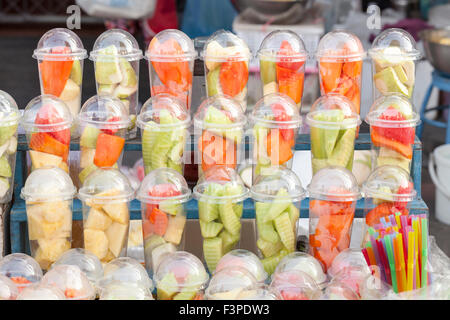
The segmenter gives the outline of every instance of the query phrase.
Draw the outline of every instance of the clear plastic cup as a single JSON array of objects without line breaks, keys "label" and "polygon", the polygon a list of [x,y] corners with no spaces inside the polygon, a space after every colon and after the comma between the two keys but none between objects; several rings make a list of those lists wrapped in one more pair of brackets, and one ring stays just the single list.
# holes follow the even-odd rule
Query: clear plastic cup
[{"label": "clear plastic cup", "polygon": [[274,274],[281,273],[287,271],[293,271],[297,270],[305,273],[311,277],[320,288],[327,282],[327,277],[323,270],[321,262],[309,254],[302,252],[293,252],[288,255],[281,260],[275,269]]},{"label": "clear plastic cup", "polygon": [[320,300],[359,300],[360,298],[357,293],[355,293],[352,289],[344,283],[335,281],[331,281],[330,283],[325,289],[321,297],[320,296]]},{"label": "clear plastic cup", "polygon": [[328,33],[322,37],[318,45],[316,56],[319,66],[320,86],[322,95],[333,94],[337,94],[342,95],[349,99],[355,106],[355,111],[359,116],[360,112],[361,82],[362,67],[365,53],[361,42],[356,35],[346,31],[336,30]]},{"label": "clear plastic cup", "polygon": [[277,292],[270,288],[266,285],[261,285],[256,288],[251,290],[247,290],[243,292],[240,293],[238,299],[236,300],[282,300],[282,298]]},{"label": "clear plastic cup", "polygon": [[201,261],[196,256],[184,251],[178,251],[165,257],[158,266],[154,276],[154,280],[156,284],[158,300],[203,300],[204,290],[209,278],[209,277]]},{"label": "clear plastic cup", "polygon": [[259,283],[264,283],[268,276],[267,272],[264,270],[264,266],[261,262],[257,255],[247,250],[243,249],[236,249],[229,252],[222,257],[217,264],[215,272],[219,272],[223,269],[236,266],[241,267],[251,272],[256,279]]},{"label": "clear plastic cup", "polygon": [[193,190],[194,196],[198,201],[200,227],[203,239],[203,257],[211,274],[214,272],[219,261],[224,255],[239,245],[241,233],[241,219],[243,211],[243,201],[247,198],[248,190],[237,173],[231,168],[220,166],[216,166],[206,171]]},{"label": "clear plastic cup", "polygon": [[208,38],[205,44],[201,55],[204,62],[206,88],[208,97],[219,95],[227,95],[237,100],[242,104],[245,112],[247,105],[247,84],[249,76],[249,62],[251,58],[251,53],[246,43],[240,38],[231,32],[223,30],[218,30]]},{"label": "clear plastic cup", "polygon": [[319,298],[321,294],[321,290],[314,280],[306,273],[302,271],[296,270],[285,270],[283,271],[279,271],[273,274],[271,283],[269,287],[275,292],[284,300],[315,300]]},{"label": "clear plastic cup", "polygon": [[206,300],[237,300],[244,299],[249,295],[250,295],[261,286],[251,272],[241,267],[236,266],[234,267],[226,268],[214,274],[214,275],[211,279],[205,292],[205,296]]},{"label": "clear plastic cup", "polygon": [[51,166],[60,168],[68,173],[69,169],[68,163],[73,116],[67,106],[62,100],[51,95],[41,95],[31,100],[25,108],[21,121],[21,125],[25,130],[29,147],[29,155],[31,159],[31,166],[30,171],[44,167]]},{"label": "clear plastic cup", "polygon": [[130,216],[129,211],[130,202],[134,199],[134,191],[130,184],[128,178],[117,169],[113,168],[98,168],[87,177],[79,191],[78,198],[82,201],[83,219],[84,249],[88,250],[98,257],[102,263],[106,263],[118,257],[126,256]]},{"label": "clear plastic cup", "polygon": [[19,294],[19,291],[17,285],[9,278],[5,276],[1,275],[0,276],[0,300],[15,300]]},{"label": "clear plastic cup", "polygon": [[99,300],[154,300],[154,299],[149,289],[138,286],[131,285],[117,281],[113,281],[104,287],[101,291],[100,295]]},{"label": "clear plastic cup", "polygon": [[251,124],[253,131],[253,141],[251,145],[251,151],[253,163],[253,183],[259,175],[269,175],[273,172],[274,168],[283,167],[292,168],[293,157],[294,153],[297,134],[302,124],[302,118],[293,100],[281,93],[273,93],[265,96],[256,103],[250,116]]},{"label": "clear plastic cup", "polygon": [[277,30],[270,33],[265,37],[260,46],[258,52],[261,80],[263,87],[263,96],[278,92],[288,95],[296,104],[300,111],[303,91],[305,71],[305,63],[308,57],[304,42],[300,36],[289,30]]},{"label": "clear plastic cup", "polygon": [[66,300],[65,294],[60,289],[55,286],[51,285],[45,285],[39,283],[26,288],[20,293],[16,300]]},{"label": "clear plastic cup", "polygon": [[33,58],[37,59],[40,79],[41,94],[49,94],[59,98],[67,105],[73,117],[76,117],[80,109],[81,105],[83,70],[84,59],[87,58],[87,53],[79,37],[71,30],[64,28],[55,28],[46,32],[39,41],[37,47],[33,53]]},{"label": "clear plastic cup", "polygon": [[50,267],[63,253],[71,248],[72,234],[72,213],[73,199],[76,194],[76,189],[69,175],[60,168],[51,167],[49,168],[42,168],[34,170],[28,177],[21,191],[21,198],[25,200],[28,225],[28,236],[30,243],[31,253],[43,270],[48,270]]},{"label": "clear plastic cup", "polygon": [[135,38],[129,32],[119,29],[111,29],[102,33],[96,40],[94,44],[93,49],[90,53],[90,59],[94,61],[95,75],[97,90],[97,94],[106,94],[121,100],[129,114],[131,121],[126,132],[126,137],[131,139],[136,137],[136,131],[135,122],[138,110],[139,64],[139,60],[144,57]]},{"label": "clear plastic cup", "polygon": [[30,256],[22,253],[15,253],[4,256],[0,261],[0,275],[4,276],[12,280],[15,285],[17,286],[19,293],[24,289],[31,285],[39,282],[43,276],[43,273],[37,261]]},{"label": "clear plastic cup", "polygon": [[186,34],[179,30],[173,29],[167,29],[160,32],[153,37],[146,52],[146,58],[148,61],[150,80],[150,88],[151,96],[155,96],[162,93],[170,94],[182,101],[186,109],[190,111],[192,91],[194,63],[197,55],[193,42]]},{"label": "clear plastic cup", "polygon": [[12,97],[7,93],[0,90],[0,203],[7,203],[11,201],[12,197],[15,168],[17,144],[17,130],[20,117],[20,113],[16,103]]},{"label": "clear plastic cup", "polygon": [[389,219],[388,216],[394,216],[399,215],[401,221],[403,216],[408,216],[412,200],[416,199],[417,192],[414,189],[414,185],[409,173],[400,167],[392,165],[384,165],[374,170],[367,179],[362,188],[365,198],[365,234],[363,244],[371,240],[367,232],[369,227],[374,227],[381,223],[381,219]]},{"label": "clear plastic cup", "polygon": [[370,274],[371,272],[363,255],[360,249],[353,248],[349,248],[339,253],[333,261],[330,267],[327,272],[331,278],[337,277],[339,273],[354,269],[359,269],[363,270],[366,274]]},{"label": "clear plastic cup", "polygon": [[102,278],[98,281],[98,287],[102,290],[112,284],[116,284],[135,287],[139,287],[153,291],[154,287],[153,283],[144,267],[136,260],[128,257],[121,257],[113,260],[105,265],[104,266],[104,274]]},{"label": "clear plastic cup", "polygon": [[78,266],[72,265],[58,265],[51,268],[44,276],[41,281],[41,284],[51,286],[55,286],[63,292],[68,300],[94,300],[96,296],[96,290],[84,273]]},{"label": "clear plastic cup", "polygon": [[326,272],[330,267],[335,257],[342,251],[348,248],[350,244],[352,227],[356,204],[357,200],[361,197],[359,188],[356,179],[351,172],[344,168],[331,166],[320,170],[314,175],[308,187],[309,201],[309,240],[310,254],[321,262]]},{"label": "clear plastic cup", "polygon": [[191,119],[189,113],[181,101],[168,94],[160,94],[151,98],[145,102],[137,119],[137,125],[141,130],[142,150],[145,174],[149,174],[152,170],[165,167],[174,169],[183,175],[184,170],[184,154],[187,140],[190,136],[188,131]]},{"label": "clear plastic cup", "polygon": [[378,99],[381,96],[392,94],[401,94],[412,100],[415,82],[415,77],[416,61],[421,58],[421,53],[417,48],[415,40],[407,31],[397,28],[391,28],[385,30],[378,35],[373,42],[369,54],[372,60],[373,92],[374,99]]},{"label": "clear plastic cup", "polygon": [[362,300],[379,300],[386,299],[391,291],[393,292],[391,287],[383,281],[381,281],[379,277],[369,274],[359,288],[359,294]]},{"label": "clear plastic cup", "polygon": [[80,153],[77,176],[79,181],[79,187],[83,184],[87,176],[97,168],[102,167],[120,167],[122,163],[124,144],[125,146],[127,128],[130,126],[130,118],[126,107],[119,99],[105,94],[101,94],[92,97],[85,102],[77,118],[78,127],[80,134]]},{"label": "clear plastic cup", "polygon": [[332,280],[336,283],[341,283],[346,285],[352,289],[360,297],[360,289],[363,285],[369,275],[371,275],[371,272],[366,263],[366,265],[360,266],[352,266],[345,268],[333,276]]},{"label": "clear plastic cup", "polygon": [[247,121],[240,103],[227,96],[215,96],[204,100],[197,110],[194,119],[194,128],[195,140],[198,141],[198,155],[196,159],[198,163],[199,178],[210,168],[217,165],[221,165],[236,169],[238,165],[244,157],[243,147],[243,143],[244,128]]},{"label": "clear plastic cup", "polygon": [[52,266],[53,267],[60,265],[73,265],[79,267],[82,272],[84,273],[91,283],[91,284],[95,286],[100,278],[103,276],[103,268],[101,263],[97,256],[91,252],[82,248],[74,248],[69,250],[62,254],[59,258]]},{"label": "clear plastic cup", "polygon": [[380,97],[373,103],[365,120],[370,126],[372,158],[372,169],[384,165],[396,165],[410,172],[411,165],[413,154],[413,148],[415,137],[415,130],[420,121],[419,115],[415,112],[411,103],[405,96],[394,94]]},{"label": "clear plastic cup", "polygon": [[186,219],[186,205],[191,197],[191,192],[183,176],[175,170],[167,168],[160,168],[152,171],[144,178],[138,191],[136,197],[141,203],[143,239],[144,239],[144,252],[147,270],[154,271],[165,256],[178,250],[183,250],[184,246]]},{"label": "clear plastic cup", "polygon": [[260,175],[252,186],[251,191],[251,196],[254,202],[256,219],[256,244],[265,269],[268,274],[272,274],[281,259],[290,253],[297,250],[297,226],[300,215],[300,208],[301,200],[305,198],[305,192],[297,175],[292,171],[288,169],[279,169],[270,175]]},{"label": "clear plastic cup", "polygon": [[359,115],[356,111],[353,103],[343,96],[333,94],[320,97],[316,100],[306,118],[306,122],[310,126],[311,144],[312,167],[314,175],[320,169],[330,166],[340,166],[352,171],[354,156],[354,144],[358,125],[361,123]]}]

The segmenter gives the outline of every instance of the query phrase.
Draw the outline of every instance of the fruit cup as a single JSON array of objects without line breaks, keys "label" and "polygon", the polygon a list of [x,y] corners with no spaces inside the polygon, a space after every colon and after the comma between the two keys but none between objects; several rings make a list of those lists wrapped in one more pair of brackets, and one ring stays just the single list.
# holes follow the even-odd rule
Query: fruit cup
[{"label": "fruit cup", "polygon": [[41,95],[31,100],[25,108],[21,121],[21,125],[25,130],[29,147],[29,155],[31,159],[31,171],[45,167],[58,167],[68,173],[69,169],[68,163],[71,133],[71,129],[73,121],[73,117],[70,111],[62,100],[51,95]]},{"label": "fruit cup", "polygon": [[14,99],[7,93],[0,90],[0,203],[7,203],[11,201],[12,195],[15,168],[17,143],[17,130],[20,117],[20,113]]},{"label": "fruit cup", "polygon": [[264,283],[268,276],[267,272],[264,269],[264,267],[257,255],[247,250],[241,249],[236,249],[229,252],[222,257],[219,261],[216,268],[215,272],[220,272],[222,269],[239,266],[249,271],[255,278],[259,283]]},{"label": "fruit cup", "polygon": [[302,123],[302,119],[298,109],[292,99],[285,95],[280,93],[274,93],[265,96],[256,103],[250,116],[251,122],[253,129],[253,141],[251,145],[253,164],[253,172],[252,177],[253,183],[257,179],[258,175],[270,175],[278,167],[282,167],[291,168],[297,134]]},{"label": "fruit cup", "polygon": [[369,54],[372,60],[373,90],[373,96],[375,100],[382,96],[393,94],[401,94],[412,100],[415,81],[415,62],[421,58],[421,52],[417,49],[415,40],[409,33],[402,29],[394,28],[390,28],[380,33],[373,42]]},{"label": "fruit cup", "polygon": [[209,278],[209,277],[201,261],[196,256],[184,251],[178,251],[165,257],[158,266],[155,272],[154,278],[157,290],[157,300],[203,300],[203,293]]},{"label": "fruit cup", "polygon": [[94,61],[95,75],[97,90],[97,94],[105,93],[121,100],[130,116],[131,122],[128,127],[126,133],[126,137],[130,139],[136,137],[136,131],[135,122],[138,110],[139,65],[139,61],[143,56],[136,39],[129,33],[123,30],[115,29],[111,29],[104,32],[98,37],[90,54],[90,59]]},{"label": "fruit cup", "polygon": [[129,224],[129,205],[134,196],[134,191],[127,177],[121,173],[118,169],[112,168],[98,168],[87,177],[79,191],[78,198],[82,201],[83,217],[84,248],[97,256],[102,263],[106,263],[118,257],[125,256],[127,248]]},{"label": "fruit cup", "polygon": [[420,122],[419,115],[415,113],[411,104],[405,96],[396,94],[381,97],[374,102],[367,115],[365,121],[370,125],[372,158],[372,169],[384,165],[397,165],[410,173],[411,164],[413,155],[413,148],[415,136],[415,128]]},{"label": "fruit cup", "polygon": [[[414,185],[408,172],[398,166],[390,165],[385,165],[374,170],[367,179],[363,186],[363,191],[365,198],[365,232],[369,227],[373,227],[381,223],[381,219],[392,215],[397,216],[402,226],[407,222],[401,222],[404,218],[401,216],[408,216],[411,204],[411,201],[415,200],[417,194],[414,189]],[[368,234],[365,234],[363,244],[370,240]]]},{"label": "fruit cup", "polygon": [[260,285],[254,289],[246,292],[238,297],[238,300],[282,300],[282,299],[274,290],[270,289],[268,285]]},{"label": "fruit cup", "polygon": [[197,55],[193,41],[184,33],[175,29],[168,29],[160,32],[154,36],[150,43],[146,54],[146,58],[149,62],[150,88],[151,96],[156,96],[157,94],[166,93],[178,98],[184,105],[187,110],[190,110],[192,91],[194,62]]},{"label": "fruit cup", "polygon": [[80,154],[78,166],[78,174],[79,186],[84,183],[87,176],[98,168],[107,167],[112,167],[119,168],[122,162],[123,152],[126,139],[126,131],[130,124],[128,112],[124,104],[118,99],[105,94],[101,94],[92,97],[85,102],[78,116],[78,127],[80,131]]},{"label": "fruit cup", "polygon": [[359,300],[360,298],[358,294],[350,287],[348,286],[344,283],[337,281],[331,281],[327,286],[324,291],[321,297],[320,296],[320,300]]},{"label": "fruit cup", "polygon": [[208,170],[199,180],[193,191],[195,197],[198,201],[200,227],[203,240],[203,256],[209,269],[210,273],[214,272],[219,261],[224,255],[233,249],[239,244],[241,232],[241,219],[243,211],[243,201],[247,198],[248,190],[244,185],[240,177],[234,170],[227,167],[217,166]]},{"label": "fruit cup", "polygon": [[116,281],[109,284],[101,290],[99,300],[154,300],[152,295],[149,289],[138,286],[134,286],[126,284],[121,283]]},{"label": "fruit cup", "polygon": [[244,155],[243,148],[243,141],[244,127],[246,123],[246,118],[243,112],[241,104],[235,100],[225,96],[215,96],[207,99],[200,105],[194,117],[194,127],[195,139],[198,140],[198,155],[196,159],[199,163],[198,170],[200,178],[205,171],[217,165],[226,166],[233,169],[237,169],[237,167]]},{"label": "fruit cup", "polygon": [[219,30],[214,33],[206,42],[202,54],[202,59],[204,60],[205,78],[207,92],[207,96],[210,97],[217,95],[227,95],[239,101],[243,106],[245,112],[247,105],[247,84],[249,76],[249,62],[251,57],[251,53],[246,43],[240,38],[229,31]]},{"label": "fruit cup", "polygon": [[19,293],[26,288],[34,284],[39,283],[43,276],[43,273],[37,261],[30,256],[22,253],[14,253],[4,256],[0,261],[0,275],[4,276],[10,279],[17,287]]},{"label": "fruit cup", "polygon": [[331,278],[337,277],[339,273],[345,273],[350,270],[355,269],[364,270],[365,274],[370,274],[371,272],[363,255],[360,248],[349,248],[342,251],[333,261],[330,267],[327,272]]},{"label": "fruit cup", "polygon": [[355,213],[356,201],[361,197],[358,185],[356,179],[351,172],[344,168],[332,166],[320,170],[314,175],[308,187],[308,191],[310,200],[309,205],[309,239],[310,253],[323,264],[324,271],[327,271],[336,256],[342,251],[348,248],[350,244],[353,219]]},{"label": "fruit cup", "polygon": [[183,176],[175,170],[167,168],[160,168],[152,171],[145,177],[141,184],[136,197],[141,203],[145,261],[147,270],[154,272],[161,261],[166,255],[184,249],[184,233],[186,222],[186,211],[185,207],[191,196],[191,192]]},{"label": "fruit cup", "polygon": [[189,136],[188,129],[190,125],[190,115],[183,103],[171,95],[162,93],[155,96],[145,102],[137,119],[137,125],[141,129],[142,145],[142,150],[145,174],[149,174],[152,170],[164,167],[174,169],[183,175],[184,167],[184,153],[186,145],[186,141]]},{"label": "fruit cup", "polygon": [[292,31],[286,30],[277,30],[268,34],[261,43],[258,54],[260,69],[260,73],[263,89],[263,96],[277,92],[287,94],[297,105],[297,107],[300,111],[303,91],[305,69],[305,65],[308,55],[302,38]]},{"label": "fruit cup", "polygon": [[17,298],[17,300],[66,300],[65,294],[59,289],[55,286],[42,284],[38,283],[26,288],[21,292]]},{"label": "fruit cup", "polygon": [[19,293],[17,286],[14,282],[7,277],[2,275],[0,275],[0,301],[5,300],[16,300],[17,297]]},{"label": "fruit cup", "polygon": [[354,144],[356,135],[357,127],[361,123],[358,113],[355,111],[353,103],[345,97],[338,95],[325,95],[316,100],[306,118],[307,123],[310,127],[311,145],[311,158],[313,173],[314,174],[323,168],[330,166],[338,166],[346,168],[351,171],[353,166],[354,152]]},{"label": "fruit cup", "polygon": [[261,287],[261,285],[249,270],[237,266],[225,268],[214,274],[209,283],[205,293],[206,300],[243,300],[250,296],[254,295],[255,291],[256,290]]},{"label": "fruit cup", "polygon": [[319,287],[316,283],[307,273],[297,270],[285,270],[283,271],[279,271],[273,274],[271,283],[269,287],[272,291],[277,293],[283,300],[314,300],[320,297],[321,291]]},{"label": "fruit cup", "polygon": [[333,94],[338,94],[344,96],[350,100],[355,107],[355,111],[359,116],[360,112],[361,82],[361,77],[363,62],[363,58],[366,56],[361,42],[356,35],[345,31],[332,31],[323,36],[319,42],[316,54],[319,66],[319,72],[321,92],[322,95]]},{"label": "fruit cup", "polygon": [[56,287],[64,293],[67,300],[94,300],[96,296],[96,292],[94,287],[78,266],[70,265],[58,265],[52,267],[44,276],[41,281],[41,284]]},{"label": "fruit cup", "polygon": [[296,251],[297,245],[297,225],[300,215],[300,205],[301,201],[305,196],[305,191],[302,187],[300,181],[295,173],[288,169],[280,169],[269,175],[260,175],[252,186],[251,191],[251,196],[254,202],[255,208],[257,233],[256,238],[256,242],[264,268],[268,274],[272,274],[281,259],[290,253]]},{"label": "fruit cup", "polygon": [[49,94],[59,98],[66,104],[75,119],[80,109],[81,105],[82,82],[83,76],[83,60],[88,56],[79,37],[71,30],[64,28],[56,28],[48,31],[41,37],[33,54],[33,58],[37,59],[39,71],[41,94]]}]

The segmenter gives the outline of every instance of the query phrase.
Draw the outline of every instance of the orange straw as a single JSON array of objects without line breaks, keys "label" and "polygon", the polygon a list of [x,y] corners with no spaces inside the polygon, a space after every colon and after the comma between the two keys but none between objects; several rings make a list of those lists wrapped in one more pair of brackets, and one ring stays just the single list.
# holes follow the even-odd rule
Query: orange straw
[{"label": "orange straw", "polygon": [[400,270],[402,282],[402,287],[405,292],[407,289],[406,271],[405,264],[405,260],[403,242],[402,236],[401,234],[397,234],[396,238],[397,238],[398,251],[399,255],[400,265]]},{"label": "orange straw", "polygon": [[397,280],[398,288],[398,292],[402,292],[403,290],[403,286],[401,274],[400,269],[401,269],[400,265],[400,261],[398,246],[398,241],[397,237],[392,236],[393,244],[393,250],[395,262],[395,269]]},{"label": "orange straw", "polygon": [[377,265],[375,255],[372,247],[371,246],[367,246],[369,247],[366,247],[370,263],[372,264],[370,265],[375,265],[375,266]]}]

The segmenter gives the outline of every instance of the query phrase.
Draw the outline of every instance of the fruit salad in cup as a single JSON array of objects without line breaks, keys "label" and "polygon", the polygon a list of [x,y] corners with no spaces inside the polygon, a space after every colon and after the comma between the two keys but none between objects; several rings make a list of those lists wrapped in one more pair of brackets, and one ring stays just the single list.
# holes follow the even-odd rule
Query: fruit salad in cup
[{"label": "fruit salad in cup", "polygon": [[66,300],[65,294],[60,289],[55,286],[51,285],[46,285],[39,283],[30,286],[26,288],[21,292],[17,298],[17,300]]},{"label": "fruit salad in cup", "polygon": [[38,262],[30,256],[22,253],[13,253],[3,257],[0,261],[0,275],[9,278],[14,284],[17,288],[19,293],[31,285],[39,283],[43,276],[42,270]]},{"label": "fruit salad in cup", "polygon": [[317,299],[320,295],[321,291],[319,287],[316,283],[307,273],[297,270],[285,270],[276,272],[272,275],[272,279],[269,288],[273,291],[277,293],[283,300],[312,300]]},{"label": "fruit salad in cup", "polygon": [[253,275],[251,272],[244,268],[237,266],[233,267],[225,268],[215,273],[212,277],[205,292],[206,300],[243,300],[254,295],[256,290],[262,286]]},{"label": "fruit salad in cup", "polygon": [[268,276],[267,272],[264,270],[264,266],[261,262],[257,255],[247,250],[243,249],[236,249],[229,252],[222,257],[217,264],[215,272],[219,272],[223,269],[237,266],[245,269],[252,273],[252,274],[259,283],[264,283]]}]

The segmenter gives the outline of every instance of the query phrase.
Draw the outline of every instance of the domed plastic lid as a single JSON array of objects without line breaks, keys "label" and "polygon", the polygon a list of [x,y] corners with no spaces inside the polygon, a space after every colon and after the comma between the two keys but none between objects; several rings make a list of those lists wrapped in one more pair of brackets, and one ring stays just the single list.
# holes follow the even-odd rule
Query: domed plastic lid
[{"label": "domed plastic lid", "polygon": [[32,57],[41,60],[63,61],[72,60],[79,60],[87,58],[87,52],[84,48],[81,39],[72,31],[66,28],[55,28],[46,32],[39,41],[37,47],[34,51]]},{"label": "domed plastic lid", "polygon": [[243,128],[246,123],[246,117],[245,117],[242,105],[236,100],[226,95],[217,95],[204,100],[198,108],[196,113],[194,116],[194,123],[195,127],[205,129],[220,129]]},{"label": "domed plastic lid", "polygon": [[59,265],[73,265],[79,267],[82,272],[84,273],[91,283],[96,284],[99,279],[103,276],[103,269],[102,264],[96,255],[87,250],[80,248],[73,248],[63,253],[58,259],[52,266],[52,268]]},{"label": "domed plastic lid", "polygon": [[307,59],[308,54],[306,50],[305,45],[301,37],[297,34],[289,30],[275,30],[267,35],[262,42],[258,51],[258,55],[260,59],[279,62],[284,62],[288,63],[304,61]]},{"label": "domed plastic lid", "polygon": [[414,185],[410,175],[405,169],[392,165],[385,165],[377,168],[370,174],[363,186],[363,192],[365,197],[381,199],[388,201],[413,201],[416,197],[417,193],[414,189]]},{"label": "domed plastic lid", "polygon": [[240,297],[238,296],[244,291],[257,289],[259,286],[257,279],[253,276],[251,272],[241,267],[232,267],[228,268],[225,268],[214,274],[206,290],[205,295],[208,300],[233,300]]},{"label": "domed plastic lid", "polygon": [[355,110],[355,106],[349,99],[343,96],[335,94],[330,94],[322,96],[315,101],[306,117],[307,124],[313,127],[328,129],[342,129],[353,128],[359,125],[361,122],[359,114]]},{"label": "domed plastic lid", "polygon": [[21,198],[27,201],[60,201],[73,199],[76,193],[76,189],[69,175],[62,169],[55,167],[51,167],[49,168],[40,168],[33,170],[26,180],[25,184],[21,191]]},{"label": "domed plastic lid", "polygon": [[227,201],[238,202],[245,200],[248,196],[249,191],[236,171],[226,166],[214,166],[203,173],[203,174],[198,180],[197,184],[193,190],[194,198],[214,203],[223,203]]},{"label": "domed plastic lid", "polygon": [[316,259],[312,256],[306,253],[300,252],[293,252],[288,255],[281,260],[274,271],[274,275],[288,271],[296,270],[301,271],[307,274],[319,285],[324,283],[327,279],[327,277],[323,270],[322,264]]},{"label": "domed plastic lid", "polygon": [[142,202],[158,204],[163,201],[170,200],[173,204],[183,203],[189,201],[191,197],[191,191],[188,186],[186,181],[182,175],[174,169],[166,168],[159,168],[150,172],[141,183],[140,188],[138,189],[136,198]]},{"label": "domed plastic lid", "polygon": [[32,257],[22,253],[14,253],[6,256],[2,259],[0,259],[0,274],[9,278],[18,285],[22,287],[30,284],[39,282],[43,275],[42,271],[38,263]]},{"label": "domed plastic lid", "polygon": [[137,125],[144,130],[148,126],[157,128],[160,131],[171,131],[175,128],[186,128],[190,126],[191,117],[184,104],[176,98],[168,94],[163,93],[152,97],[145,102],[141,109],[140,113],[137,118]]},{"label": "domed plastic lid", "polygon": [[254,289],[247,290],[240,293],[238,297],[238,300],[282,300],[282,299],[275,291],[271,289],[266,285],[261,285],[261,286]]},{"label": "domed plastic lid", "polygon": [[241,267],[251,272],[258,282],[264,282],[267,278],[268,275],[263,266],[259,258],[253,253],[247,250],[241,249],[237,249],[229,252],[222,257],[219,261],[216,268],[215,273],[219,272],[223,269],[231,267]]},{"label": "domed plastic lid", "polygon": [[361,196],[357,181],[352,172],[342,167],[334,166],[329,166],[318,171],[313,177],[307,189],[310,198],[329,201],[343,201],[341,202],[355,201],[361,198]]},{"label": "domed plastic lid", "polygon": [[278,293],[283,299],[288,300],[312,300],[320,296],[321,291],[319,287],[313,279],[307,273],[297,270],[286,270],[286,271],[274,273],[272,276],[272,280],[269,287],[274,291]]},{"label": "domed plastic lid", "polygon": [[88,175],[78,193],[79,199],[83,201],[92,201],[96,203],[115,202],[124,202],[134,200],[134,191],[128,179],[119,169],[113,168],[98,168]]},{"label": "domed plastic lid", "polygon": [[153,283],[147,273],[145,269],[139,262],[134,259],[127,257],[120,257],[111,261],[104,266],[104,273],[103,277],[99,280],[98,285],[99,287],[104,288],[115,281],[117,281],[122,284],[130,285],[149,289],[151,292],[154,288]]},{"label": "domed plastic lid", "polygon": [[45,285],[39,283],[26,288],[20,293],[16,300],[66,300],[65,294],[60,289],[55,286],[51,285]]},{"label": "domed plastic lid", "polygon": [[341,59],[345,59],[345,61],[352,61],[361,60],[365,57],[365,53],[361,42],[357,36],[352,33],[346,31],[340,30],[337,30],[326,33],[319,42],[316,53],[316,57],[322,61],[326,60],[335,61]]},{"label": "domed plastic lid", "polygon": [[[276,169],[271,175],[259,175],[255,181],[251,188],[251,198],[257,201],[265,202],[282,201],[280,202],[290,201],[295,202],[300,201],[306,197],[306,193],[302,186],[301,182],[297,175],[292,170],[284,168]],[[279,192],[282,188],[288,193],[284,195],[280,195]]]},{"label": "domed plastic lid", "polygon": [[332,281],[325,289],[320,299],[323,300],[359,300],[359,297],[357,293],[355,293],[353,289],[348,286],[344,283],[336,281]]},{"label": "domed plastic lid", "polygon": [[353,291],[359,295],[359,291],[364,281],[366,281],[368,276],[372,274],[370,269],[367,265],[361,265],[349,266],[343,269],[333,276],[332,281],[336,283],[344,284],[352,289]]},{"label": "domed plastic lid", "polygon": [[400,59],[417,60],[421,58],[421,52],[417,49],[415,40],[407,31],[397,28],[391,28],[385,30],[376,37],[369,52],[370,56],[375,59],[382,59],[391,61],[393,60],[397,61]]},{"label": "domed plastic lid", "polygon": [[21,124],[26,132],[52,132],[59,131],[70,128],[72,126],[73,118],[69,108],[67,106],[62,100],[52,95],[40,95],[30,101],[25,108],[21,120]]},{"label": "domed plastic lid", "polygon": [[360,249],[356,249],[348,248],[339,253],[335,258],[327,272],[331,277],[335,277],[339,273],[348,269],[352,269],[360,267],[366,270],[370,275],[370,270]]},{"label": "domed plastic lid", "polygon": [[397,128],[414,127],[420,124],[420,116],[414,111],[411,103],[407,98],[402,95],[392,94],[393,95],[382,96],[374,101],[366,117],[365,121],[370,125],[380,127]]},{"label": "domed plastic lid", "polygon": [[51,270],[47,272],[41,281],[42,284],[51,286],[55,286],[65,293],[67,299],[72,300],[93,300],[97,296],[94,288],[86,276],[77,265],[58,265],[51,268]]},{"label": "domed plastic lid", "polygon": [[15,300],[19,293],[19,291],[15,283],[7,277],[2,275],[0,275],[0,300]]},{"label": "domed plastic lid", "polygon": [[0,90],[0,126],[10,126],[17,125],[21,116],[17,105],[14,99],[9,94],[4,91]]},{"label": "domed plastic lid", "polygon": [[[177,251],[165,257],[158,266],[154,274],[154,278],[157,289],[162,283],[166,287],[172,285],[179,289],[184,288],[198,288],[198,290],[203,289],[208,281],[209,277],[201,261],[193,254],[183,251]],[[175,277],[176,283],[169,284],[163,281],[169,277]]]},{"label": "domed plastic lid", "polygon": [[152,61],[191,60],[195,59],[197,55],[193,41],[184,33],[182,31],[175,29],[167,29],[160,32],[153,37],[146,52],[146,58]]},{"label": "domed plastic lid", "polygon": [[150,291],[146,288],[142,287],[119,282],[118,281],[114,281],[103,287],[100,294],[99,300],[154,300],[152,295]]},{"label": "domed plastic lid", "polygon": [[111,29],[102,33],[96,40],[94,44],[93,49],[90,54],[90,59],[94,61],[108,61],[117,59],[118,57],[123,58],[129,61],[139,60],[143,58],[142,50],[139,49],[139,45],[135,38],[128,32],[120,29]]},{"label": "domed plastic lid", "polygon": [[253,125],[257,124],[272,128],[299,128],[302,124],[302,118],[299,109],[293,100],[285,94],[279,93],[267,94],[256,103],[250,116]]},{"label": "domed plastic lid", "polygon": [[249,48],[245,42],[240,38],[231,32],[223,30],[219,30],[212,34],[208,39],[205,44],[201,56],[203,60],[207,60],[220,62],[229,61],[238,61],[249,60],[251,57],[251,53]]},{"label": "domed plastic lid", "polygon": [[128,128],[131,123],[129,116],[128,110],[124,104],[117,98],[106,94],[99,94],[88,99],[83,105],[78,115],[77,120],[82,124],[94,126],[100,129],[117,129]]}]

